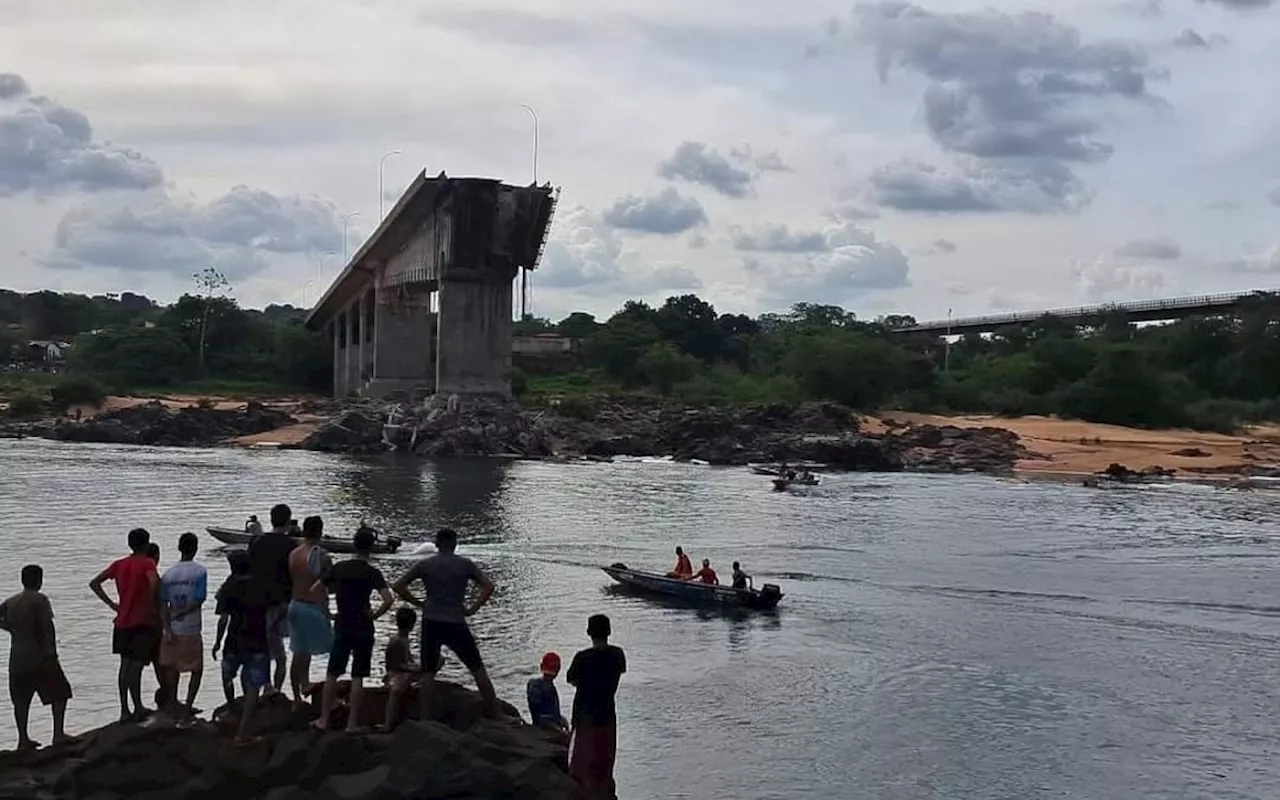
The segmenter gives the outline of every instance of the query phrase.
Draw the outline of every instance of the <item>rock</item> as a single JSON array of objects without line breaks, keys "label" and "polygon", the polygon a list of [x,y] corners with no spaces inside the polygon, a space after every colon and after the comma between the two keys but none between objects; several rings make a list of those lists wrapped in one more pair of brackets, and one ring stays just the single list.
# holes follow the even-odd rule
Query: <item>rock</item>
[{"label": "rock", "polygon": [[1192,447],[1171,451],[1170,455],[1182,457],[1201,458],[1210,457],[1212,454],[1200,448]]},{"label": "rock", "polygon": [[1021,444],[1018,435],[1006,429],[994,427],[966,428],[951,426],[917,425],[888,435],[888,439],[899,449],[904,467],[917,471],[1005,473],[1011,471],[1017,461],[1033,455]]},{"label": "rock", "polygon": [[222,798],[246,800],[490,800],[494,798],[569,800],[582,796],[565,769],[565,744],[516,718],[490,720],[473,715],[480,698],[464,688],[442,682],[439,700],[449,723],[406,721],[392,734],[319,733],[310,727],[307,714],[291,714],[288,702],[263,699],[261,740],[241,749],[233,746],[229,730],[239,706],[220,709],[220,723],[201,722],[188,730],[115,724],[87,733],[70,742],[36,752],[0,754],[0,796],[8,800],[200,800]]},{"label": "rock", "polygon": [[361,453],[385,449],[383,438],[386,415],[372,409],[359,408],[342,411],[338,417],[326,423],[306,437],[299,445],[302,449],[331,452]]},{"label": "rock", "polygon": [[64,420],[45,433],[45,437],[63,441],[118,444],[170,446],[208,446],[236,437],[262,433],[292,424],[297,420],[285,413],[254,402],[248,403],[244,409],[228,410],[194,406],[175,411],[157,400],[144,404],[120,409],[80,421]]},{"label": "rock", "polygon": [[1154,465],[1136,471],[1117,463],[1113,462],[1106,469],[1094,474],[1100,477],[1120,482],[1140,482],[1173,477],[1176,473],[1175,469],[1162,467]]}]

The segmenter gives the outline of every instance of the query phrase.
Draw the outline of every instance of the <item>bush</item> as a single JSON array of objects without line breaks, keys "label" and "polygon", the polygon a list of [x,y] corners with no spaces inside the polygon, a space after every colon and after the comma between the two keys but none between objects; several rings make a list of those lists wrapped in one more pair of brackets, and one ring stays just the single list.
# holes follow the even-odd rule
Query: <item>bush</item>
[{"label": "bush", "polygon": [[521,397],[527,394],[529,390],[529,383],[528,378],[522,370],[518,369],[513,369],[511,376],[511,390],[514,397]]},{"label": "bush", "polygon": [[595,418],[598,412],[598,405],[594,398],[583,395],[569,395],[561,398],[555,403],[554,408],[560,416],[584,420],[591,420]]},{"label": "bush", "polygon": [[27,418],[39,416],[44,410],[44,403],[38,396],[23,393],[10,396],[8,407],[8,416],[16,418]]},{"label": "bush", "polygon": [[84,376],[76,376],[72,375],[61,379],[50,390],[51,405],[62,412],[74,405],[89,405],[99,409],[105,400],[106,394],[103,386],[91,378]]}]

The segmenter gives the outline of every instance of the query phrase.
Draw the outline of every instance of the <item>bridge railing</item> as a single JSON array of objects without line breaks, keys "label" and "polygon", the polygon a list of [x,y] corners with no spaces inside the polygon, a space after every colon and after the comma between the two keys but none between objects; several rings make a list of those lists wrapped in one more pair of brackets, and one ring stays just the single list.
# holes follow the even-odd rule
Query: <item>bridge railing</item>
[{"label": "bridge railing", "polygon": [[1047,315],[1065,319],[1075,319],[1099,316],[1113,311],[1136,313],[1231,305],[1253,295],[1263,293],[1259,290],[1253,291],[1210,294],[1194,296],[1070,307],[1024,312],[1016,312],[928,321],[897,329],[902,332],[926,332],[953,330],[959,328],[990,327],[1034,322]]}]

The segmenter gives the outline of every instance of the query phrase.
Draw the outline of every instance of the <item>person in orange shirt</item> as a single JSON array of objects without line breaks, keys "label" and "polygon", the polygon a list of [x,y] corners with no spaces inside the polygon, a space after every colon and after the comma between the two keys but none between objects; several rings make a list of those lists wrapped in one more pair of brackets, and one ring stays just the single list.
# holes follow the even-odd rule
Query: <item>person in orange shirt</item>
[{"label": "person in orange shirt", "polygon": [[691,580],[698,580],[706,584],[715,585],[719,585],[718,577],[715,571],[711,568],[709,559],[703,559],[702,564],[702,568],[692,576]]},{"label": "person in orange shirt", "polygon": [[693,575],[693,571],[690,559],[684,552],[681,546],[677,546],[675,550],[677,557],[677,562],[672,572],[668,573],[667,577],[681,579],[690,579]]}]

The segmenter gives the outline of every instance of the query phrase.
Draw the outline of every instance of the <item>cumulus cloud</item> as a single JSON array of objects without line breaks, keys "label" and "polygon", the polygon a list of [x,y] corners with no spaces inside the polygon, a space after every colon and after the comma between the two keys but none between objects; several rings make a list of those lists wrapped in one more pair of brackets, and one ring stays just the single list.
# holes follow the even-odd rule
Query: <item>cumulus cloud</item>
[{"label": "cumulus cloud", "polygon": [[759,173],[768,172],[792,172],[792,167],[786,163],[776,151],[771,151],[757,156],[750,145],[745,145],[739,148],[730,149],[730,156],[739,163],[752,165]]},{"label": "cumulus cloud", "polygon": [[970,159],[961,170],[945,171],[929,164],[905,159],[878,168],[869,177],[868,197],[875,204],[902,211],[941,213],[1009,211],[1039,214],[1078,210],[1089,202],[1088,191],[1071,170],[1058,162],[992,163]]},{"label": "cumulus cloud", "polygon": [[1209,47],[1209,42],[1193,29],[1187,28],[1172,41],[1176,47],[1187,49],[1204,49]]},{"label": "cumulus cloud", "polygon": [[186,273],[212,264],[233,280],[251,277],[267,268],[264,253],[282,254],[319,252],[340,247],[342,231],[332,204],[315,198],[277,196],[264,190],[238,186],[208,203],[176,197],[159,190],[129,200],[93,198],[64,215],[56,228],[54,249],[44,260],[45,265],[57,268],[103,267],[138,273]]},{"label": "cumulus cloud", "polygon": [[1168,278],[1163,271],[1150,267],[1117,262],[1105,257],[1100,257],[1093,260],[1073,260],[1069,266],[1070,272],[1083,293],[1092,300],[1099,301],[1108,299],[1145,298],[1167,293]]},{"label": "cumulus cloud", "polygon": [[767,223],[749,231],[735,226],[732,231],[732,243],[735,250],[751,252],[801,253],[819,252],[827,249],[826,239],[821,231],[791,231],[786,224]]},{"label": "cumulus cloud", "polygon": [[700,289],[702,285],[697,275],[681,264],[666,262],[646,264],[633,253],[627,252],[615,228],[583,206],[574,206],[558,213],[539,268],[535,273],[537,285],[550,289],[572,291],[587,295],[601,295],[622,292],[641,294],[664,291],[691,291]]},{"label": "cumulus cloud", "polygon": [[[1146,82],[1159,73],[1149,67],[1145,52],[1138,44],[1117,40],[1084,41],[1077,30],[1044,13],[1005,14],[997,11],[936,13],[905,2],[888,1],[860,5],[855,13],[858,35],[875,46],[879,76],[886,82],[894,65],[919,74],[929,81],[923,97],[925,123],[930,136],[944,151],[982,161],[983,167],[966,166],[964,179],[940,180],[936,169],[927,183],[931,191],[915,200],[912,192],[883,194],[901,210],[948,211],[1009,210],[1002,190],[973,180],[973,173],[985,174],[987,181],[1012,182],[1022,207],[1027,188],[1048,189],[1048,196],[1031,203],[1037,211],[1071,210],[1087,199],[1069,164],[1106,161],[1114,148],[1100,138],[1100,123],[1089,115],[1098,101],[1112,99],[1129,101],[1150,100]],[[890,172],[889,177],[905,178],[901,168]]]},{"label": "cumulus cloud", "polygon": [[16,74],[0,74],[0,196],[12,196],[23,192],[50,193],[72,190],[85,192],[144,189],[158,186],[163,180],[162,170],[155,162],[135,151],[95,139],[91,124],[82,113],[46,97],[33,95],[25,79]]},{"label": "cumulus cloud", "polygon": [[908,258],[899,248],[890,243],[878,240],[872,232],[861,229],[850,222],[831,226],[822,231],[823,247],[813,252],[785,252],[744,258],[744,267],[751,280],[767,288],[766,292],[775,298],[789,302],[827,298],[832,302],[846,303],[855,296],[870,291],[900,288],[910,286]]},{"label": "cumulus cloud", "polygon": [[1116,248],[1115,255],[1121,257],[1154,260],[1176,260],[1182,257],[1182,249],[1177,243],[1166,237],[1147,239],[1138,239],[1132,240]]},{"label": "cumulus cloud", "polygon": [[748,196],[752,190],[753,176],[751,172],[734,164],[725,156],[702,142],[686,141],[677,147],[671,156],[658,164],[657,173],[660,177],[673,180],[677,179],[705,186],[727,197],[740,199]]},{"label": "cumulus cloud", "polygon": [[707,223],[707,215],[702,205],[694,198],[684,196],[669,186],[658,193],[645,196],[629,195],[620,198],[602,214],[604,222],[617,228],[641,232],[668,235],[679,234]]},{"label": "cumulus cloud", "polygon": [[931,245],[928,252],[933,253],[943,253],[948,254],[958,252],[958,246],[953,242],[944,238],[937,238]]},{"label": "cumulus cloud", "polygon": [[1217,266],[1222,269],[1233,272],[1250,274],[1259,273],[1270,274],[1280,272],[1280,244],[1261,250],[1250,250],[1235,258],[1220,262]]}]

